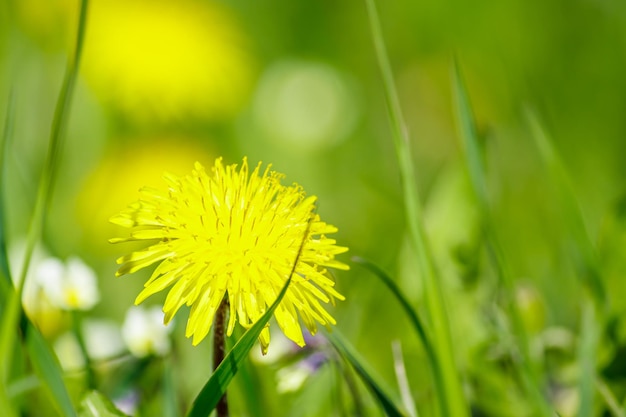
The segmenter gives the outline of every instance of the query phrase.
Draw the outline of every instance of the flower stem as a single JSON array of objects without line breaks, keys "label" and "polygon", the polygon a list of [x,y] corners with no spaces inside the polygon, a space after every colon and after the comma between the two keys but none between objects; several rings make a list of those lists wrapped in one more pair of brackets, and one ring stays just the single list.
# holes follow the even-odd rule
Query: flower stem
[{"label": "flower stem", "polygon": [[[225,324],[228,308],[229,310],[229,304],[228,297],[225,295],[216,313],[214,325],[214,338],[213,361],[214,371],[221,364],[225,356]],[[226,391],[219,401],[216,407],[217,417],[228,417],[229,413],[228,408],[227,396]]]}]

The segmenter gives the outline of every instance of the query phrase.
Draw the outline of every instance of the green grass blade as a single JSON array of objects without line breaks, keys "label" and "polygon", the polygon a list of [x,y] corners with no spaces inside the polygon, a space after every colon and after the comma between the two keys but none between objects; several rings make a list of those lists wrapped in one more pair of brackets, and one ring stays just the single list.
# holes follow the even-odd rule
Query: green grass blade
[{"label": "green grass blade", "polygon": [[50,399],[62,416],[67,417],[71,417],[76,416],[76,412],[62,377],[62,372],[57,360],[39,331],[33,325],[29,323],[26,336],[26,346],[28,351],[36,373],[45,382],[41,385],[49,395]]},{"label": "green grass blade", "polygon": [[578,350],[578,356],[580,369],[579,391],[580,401],[579,416],[589,416],[593,414],[594,395],[593,382],[596,377],[596,366],[595,359],[598,353],[598,336],[602,328],[609,305],[603,280],[599,259],[585,224],[580,204],[574,192],[570,178],[563,164],[548,135],[541,125],[535,113],[528,112],[528,119],[532,134],[543,161],[558,191],[558,195],[567,222],[578,251],[579,267],[582,282],[588,291],[588,296],[583,302],[581,317],[581,332]]},{"label": "green grass blade", "polygon": [[[79,15],[75,50],[70,58],[57,103],[51,129],[49,148],[43,170],[26,246],[23,265],[17,291],[13,292],[3,316],[0,340],[0,355],[5,363],[10,363],[17,332],[18,323],[23,316],[21,308],[21,301],[25,280],[35,244],[41,237],[48,206],[52,195],[52,190],[58,167],[73,92],[77,77],[85,30],[88,0],[82,0]],[[60,370],[53,356],[39,333],[31,324],[27,330],[26,338],[27,344],[33,365],[45,382],[46,390],[51,393],[51,401],[66,416],[72,416],[76,415],[61,376]]]},{"label": "green grass blade", "polygon": [[326,337],[340,354],[355,370],[365,384],[371,391],[379,402],[387,415],[390,417],[403,417],[407,414],[402,411],[391,398],[380,378],[375,375],[355,349],[336,331],[332,333],[327,333]]},{"label": "green grass blade", "polygon": [[387,55],[377,11],[374,0],[366,0],[372,35],[382,79],[392,131],[392,135],[398,160],[403,189],[406,218],[409,230],[410,243],[416,255],[420,276],[423,282],[425,301],[433,339],[445,389],[435,394],[445,398],[451,417],[469,417],[469,409],[464,396],[453,350],[449,323],[441,287],[428,246],[424,230],[414,165],[412,161],[408,133],[403,119],[390,64]]},{"label": "green grass blade", "polygon": [[190,410],[187,415],[189,417],[205,417],[209,416],[225,392],[228,386],[240,367],[243,361],[247,358],[250,351],[254,346],[259,336],[271,318],[275,310],[280,303],[286,292],[291,281],[291,276],[290,276],[273,304],[257,322],[245,332],[214,372],[193,402]]},{"label": "green grass blade", "polygon": [[[0,145],[0,274],[2,275],[0,285],[0,306],[3,311],[12,311],[11,306],[16,303],[16,296],[12,286],[8,262],[6,246],[5,212],[4,191],[4,184],[6,168],[6,151],[12,134],[15,115],[15,98],[13,92],[11,92],[8,102],[3,132]],[[10,360],[2,360],[0,364],[0,414],[12,417],[15,413],[8,394],[8,379]],[[8,336],[4,336],[5,332],[13,331],[12,327],[7,329],[1,328],[2,339],[0,341],[0,352],[9,350],[10,346],[3,347],[2,344],[11,344],[12,340]],[[12,317],[7,318],[10,324],[14,322]]]},{"label": "green grass blade", "polygon": [[420,340],[428,354],[432,365],[435,361],[434,360],[435,357],[431,341],[428,336],[424,325],[418,315],[402,292],[402,291],[390,277],[379,267],[366,259],[358,257],[351,258],[354,262],[362,265],[371,272],[383,282],[396,298],[399,303],[402,307],[409,318]]},{"label": "green grass blade", "polygon": [[488,200],[485,165],[479,142],[472,109],[467,92],[457,63],[455,62],[452,73],[456,115],[466,161],[472,185],[478,201],[485,230],[489,251],[507,298],[507,309],[512,326],[513,335],[518,341],[519,354],[513,357],[519,357],[518,366],[522,383],[529,398],[533,403],[538,414],[545,416],[553,416],[554,414],[541,392],[544,384],[533,365],[530,353],[530,342],[518,307],[515,301],[515,291],[513,279],[511,275],[507,260],[497,235],[495,226],[492,221],[494,217]]},{"label": "green grass blade", "polygon": [[566,220],[580,254],[583,264],[579,266],[582,272],[583,281],[590,291],[598,308],[608,307],[606,292],[602,278],[602,274],[597,254],[585,224],[580,204],[573,189],[570,177],[553,145],[552,141],[534,113],[528,111],[527,116],[533,138],[542,158],[543,162],[551,177],[557,191],[560,202],[564,210]]},{"label": "green grass blade", "polygon": [[626,417],[626,412],[620,405],[610,388],[602,379],[598,378],[595,381],[595,385],[597,390],[600,394],[604,400],[607,405],[608,409],[614,417]]},{"label": "green grass blade", "polygon": [[[443,376],[441,372],[434,347],[427,333],[426,329],[417,313],[395,282],[381,269],[376,265],[369,261],[359,257],[352,257],[353,261],[364,266],[366,268],[381,280],[393,294],[406,313],[425,350],[432,371],[437,393],[438,392],[444,391]],[[448,416],[450,412],[444,396],[438,395],[437,398],[442,416]]]},{"label": "green grass blade", "polygon": [[466,88],[460,74],[458,63],[455,61],[453,69],[453,86],[455,102],[455,108],[460,135],[472,185],[482,210],[488,211],[488,198],[484,158],[480,147],[473,113]]},{"label": "green grass blade", "polygon": [[9,285],[2,288],[9,288],[12,284],[10,274],[7,250],[6,230],[5,199],[4,193],[5,187],[4,188],[6,173],[6,157],[8,146],[13,135],[15,116],[15,95],[12,90],[9,96],[2,138],[2,143],[0,143],[0,233],[0,273],[2,276],[0,279],[4,279]]},{"label": "green grass blade", "polygon": [[98,391],[91,391],[85,396],[81,402],[80,412],[79,417],[127,417],[127,415],[118,410],[110,400]]},{"label": "green grass blade", "polygon": [[309,232],[311,223],[310,220],[308,225],[288,278],[285,284],[278,295],[275,301],[259,320],[244,333],[213,373],[193,402],[191,408],[187,414],[187,417],[208,417],[216,406],[220,399],[226,392],[228,386],[255,344],[259,336],[271,318],[287,291],[298,263]]},{"label": "green grass blade", "polygon": [[34,248],[42,233],[52,193],[60,162],[73,93],[78,75],[86,24],[88,0],[81,0],[76,42],[74,53],[69,58],[66,72],[57,102],[53,119],[47,156],[45,160],[30,228],[26,245],[23,266],[21,272],[20,287],[18,292],[21,296],[25,279],[30,263]]},{"label": "green grass blade", "polygon": [[403,355],[401,343],[398,339],[392,342],[392,350],[394,362],[394,367],[402,401],[402,403],[407,411],[409,417],[419,417],[414,397],[411,393],[410,385],[407,376],[406,367]]}]

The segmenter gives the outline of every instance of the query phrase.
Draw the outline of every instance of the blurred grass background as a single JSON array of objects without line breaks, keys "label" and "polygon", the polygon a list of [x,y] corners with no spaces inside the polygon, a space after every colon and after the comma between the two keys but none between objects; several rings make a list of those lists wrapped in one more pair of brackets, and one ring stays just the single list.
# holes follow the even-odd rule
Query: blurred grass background
[{"label": "blurred grass background", "polygon": [[[526,113],[529,109],[539,116],[562,158],[600,258],[609,298],[609,325],[603,332],[597,367],[619,399],[626,395],[625,285],[626,197],[623,183],[626,128],[626,3],[612,0],[399,1],[378,4],[404,115],[410,132],[426,224],[445,289],[457,359],[475,415],[529,415],[527,403],[510,368],[508,331],[494,271],[486,256],[479,215],[462,154],[452,101],[451,70],[454,56],[462,69],[484,146],[493,216],[516,283],[517,299],[534,346],[533,357],[544,365],[551,400],[562,415],[576,415],[576,346],[579,333],[582,290],[571,251],[573,236],[532,136]],[[136,198],[140,185],[163,186],[159,176],[165,170],[184,175],[196,159],[209,166],[220,155],[234,164],[246,154],[251,162],[264,161],[319,198],[319,212],[326,221],[339,227],[338,242],[354,254],[371,260],[393,275],[419,310],[421,287],[408,250],[399,176],[380,79],[363,2],[300,1],[270,0],[263,2],[187,0],[181,1],[91,0],[80,81],[74,99],[63,157],[43,244],[56,257],[80,256],[97,271],[102,300],[91,314],[120,322],[144,281],[142,275],[114,279],[115,258],[127,250],[106,243],[117,231],[106,220]],[[0,24],[0,114],[5,114],[11,87],[16,95],[15,133],[8,152],[6,194],[9,244],[20,241],[26,233],[67,54],[74,34],[77,5],[69,0],[2,0]],[[349,272],[336,274],[338,290],[348,297],[333,310],[339,327],[390,385],[395,386],[391,341],[401,340],[415,401],[432,405],[432,389],[424,354],[394,298],[362,268],[355,264]],[[296,393],[276,394],[277,364],[254,368],[264,411],[255,415],[327,416],[335,395],[326,383],[335,371],[325,368]],[[179,322],[175,335],[175,374],[183,403],[190,401],[211,372],[208,343],[192,350]],[[233,394],[252,401],[242,375]],[[324,398],[315,409],[310,398]]]}]

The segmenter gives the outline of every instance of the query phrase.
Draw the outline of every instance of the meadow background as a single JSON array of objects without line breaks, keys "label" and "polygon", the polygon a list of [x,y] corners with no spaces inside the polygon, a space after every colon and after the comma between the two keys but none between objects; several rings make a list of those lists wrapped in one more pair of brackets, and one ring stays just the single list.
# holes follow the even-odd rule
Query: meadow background
[{"label": "meadow background", "polygon": [[[626,364],[625,282],[626,190],[624,186],[626,143],[626,3],[611,0],[399,1],[378,3],[379,16],[410,141],[425,228],[444,294],[456,361],[466,398],[475,416],[535,416],[516,369],[506,296],[518,306],[533,360],[545,384],[541,393],[560,415],[624,415]],[[418,312],[424,313],[423,288],[409,244],[403,193],[385,96],[364,1],[321,1],[91,0],[83,56],[58,173],[40,249],[62,260],[78,256],[96,272],[100,299],[84,319],[106,321],[109,330],[119,327],[148,275],[143,272],[115,279],[115,259],[129,250],[106,240],[122,233],[107,220],[137,198],[141,185],[163,187],[162,171],[185,175],[197,160],[209,167],[219,155],[228,163],[264,161],[319,198],[320,217],[339,228],[337,242],[351,250],[338,258],[351,264],[351,271],[335,273],[338,289],[347,299],[331,308],[339,329],[399,400],[392,343],[400,341],[410,390],[421,416],[434,415],[435,398],[426,355],[398,301],[374,275],[350,258],[366,258],[390,274]],[[8,253],[17,253],[26,236],[46,153],[54,110],[76,29],[78,2],[62,0],[2,0],[0,11],[0,116],[9,113],[12,91],[14,103],[13,131],[6,151],[3,190]],[[311,349],[294,354],[275,334],[267,358],[259,358],[258,347],[229,390],[233,415],[265,416],[381,415],[380,406],[320,337]],[[178,410],[185,410],[211,374],[210,342],[194,348],[184,336],[184,310],[175,320],[168,353],[138,359],[120,343],[96,362],[100,390],[113,399],[130,401],[141,416],[161,415],[164,400],[163,372],[170,372]],[[568,183],[576,200],[607,299],[597,300],[591,362],[594,370],[592,406],[581,400],[581,363],[585,363],[581,317],[588,294],[584,283],[587,265],[570,207],[562,201]],[[484,219],[473,189],[454,103],[453,72],[455,60],[467,88],[485,161],[489,219]],[[72,358],[81,353],[57,343],[72,326],[69,313],[41,310],[40,328],[68,371],[68,387],[79,398],[84,376]],[[485,222],[496,232],[512,279],[510,290],[504,289],[487,249]],[[55,415],[45,395],[29,381],[15,397],[25,399],[25,415]],[[565,182],[556,181],[535,139],[540,129],[547,135],[562,163]],[[331,356],[330,365],[297,367],[303,356],[315,354],[317,348]],[[163,298],[155,295],[145,304],[158,306]],[[102,347],[115,336],[94,343]]]}]

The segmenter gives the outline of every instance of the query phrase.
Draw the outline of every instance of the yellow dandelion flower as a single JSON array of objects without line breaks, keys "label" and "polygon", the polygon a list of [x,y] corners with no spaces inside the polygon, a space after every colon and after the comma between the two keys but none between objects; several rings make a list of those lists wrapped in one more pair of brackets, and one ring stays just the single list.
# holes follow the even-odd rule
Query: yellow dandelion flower
[{"label": "yellow dandelion flower", "polygon": [[[136,304],[143,302],[146,298],[171,286],[164,303],[165,323],[169,322],[183,304],[191,307],[185,333],[196,345],[207,336],[221,301],[226,295],[230,306],[227,334],[231,335],[237,321],[246,329],[254,324],[275,300],[289,276],[303,240],[304,244],[290,286],[275,313],[276,322],[287,337],[302,347],[305,343],[299,318],[313,335],[317,332],[317,323],[327,326],[336,322],[321,304],[345,298],[335,290],[333,280],[326,268],[348,269],[347,265],[336,260],[334,256],[348,249],[340,246],[326,235],[337,232],[337,228],[322,221],[315,211],[316,196],[307,196],[299,185],[284,186],[280,183],[283,175],[270,170],[271,165],[261,172],[261,162],[250,173],[246,157],[238,170],[237,165],[224,166],[219,157],[210,173],[198,162],[190,175],[183,177],[164,174],[169,190],[141,189],[141,199],[110,220],[115,224],[132,229],[129,237],[110,239],[112,243],[142,240],[157,240],[153,245],[119,258],[117,276],[132,273],[155,263],[159,263],[136,300]],[[267,351],[270,339],[268,326],[259,337],[263,353]]]}]

